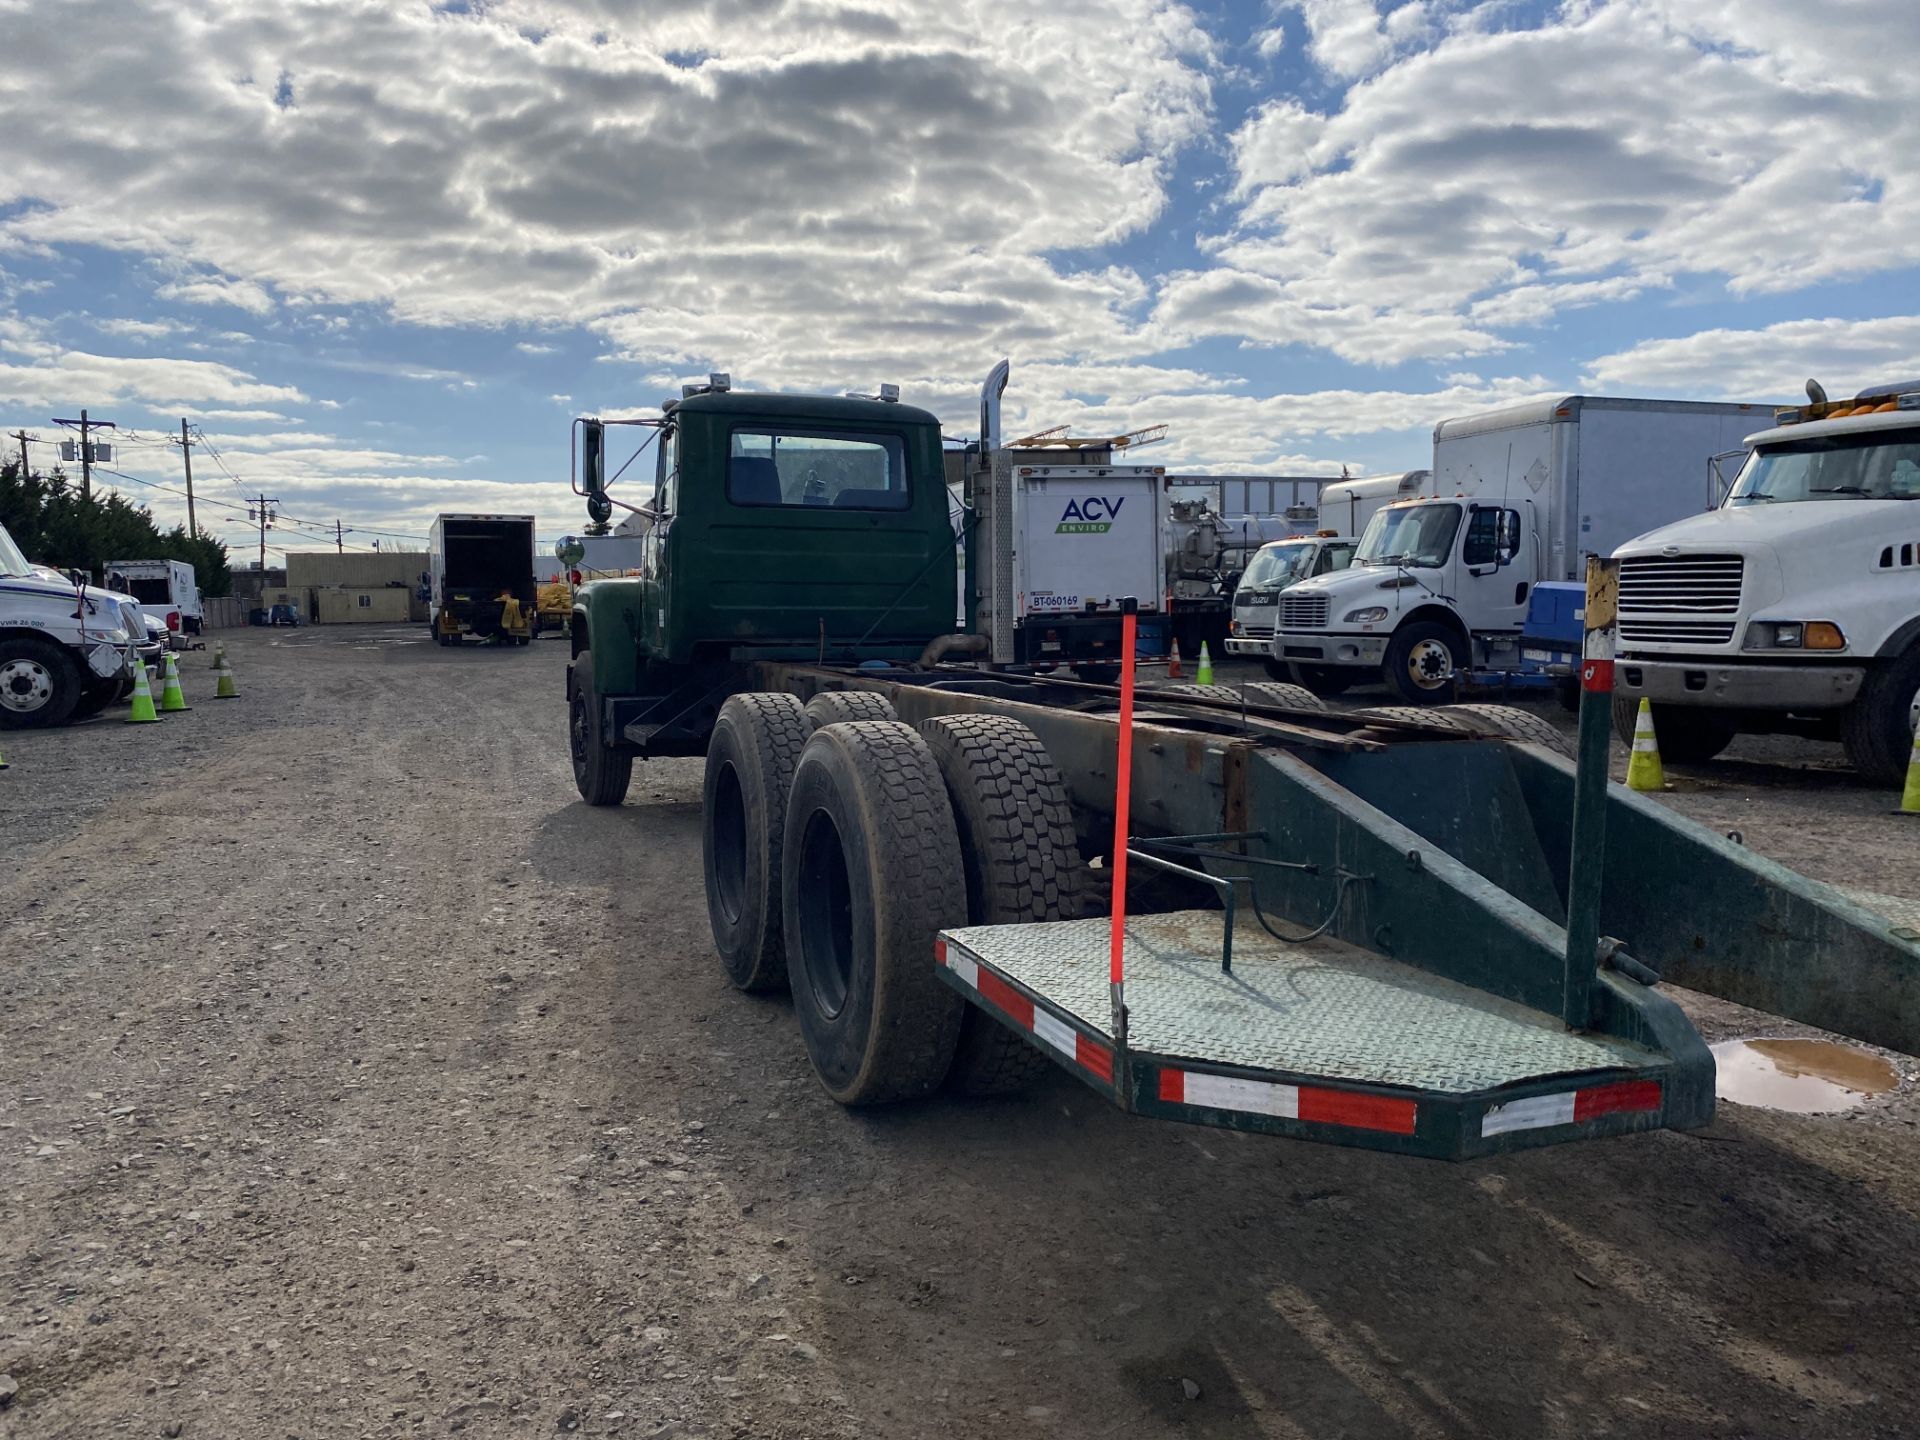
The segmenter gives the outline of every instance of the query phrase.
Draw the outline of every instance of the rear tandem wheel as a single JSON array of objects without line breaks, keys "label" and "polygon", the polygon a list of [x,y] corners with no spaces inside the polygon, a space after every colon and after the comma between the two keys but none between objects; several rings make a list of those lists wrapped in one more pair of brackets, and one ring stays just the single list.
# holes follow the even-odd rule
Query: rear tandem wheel
[{"label": "rear tandem wheel", "polygon": [[[1064,783],[1048,752],[1030,728],[1009,716],[951,715],[926,720],[919,728],[937,763],[955,813],[965,880],[969,925],[1026,923],[1080,918],[1083,907],[1083,875]],[[964,1095],[1002,1095],[1016,1092],[1052,1068],[1049,1059],[1031,1043],[971,1004],[963,1021],[948,1087]]]},{"label": "rear tandem wheel", "polygon": [[708,745],[703,786],[703,864],[710,925],[728,979],[739,989],[750,992],[780,989],[787,983],[780,886],[786,805],[794,770],[810,729],[797,698],[781,692],[731,695],[721,707]]},{"label": "rear tandem wheel", "polygon": [[781,854],[782,925],[795,1008],[809,1057],[827,1092],[843,1105],[878,1104],[926,1095],[941,1083],[950,1067],[967,1004],[935,975],[934,942],[939,930],[966,922],[966,893],[954,815],[935,759],[920,734],[901,722],[863,721],[828,725],[812,734],[801,754],[788,800]]}]

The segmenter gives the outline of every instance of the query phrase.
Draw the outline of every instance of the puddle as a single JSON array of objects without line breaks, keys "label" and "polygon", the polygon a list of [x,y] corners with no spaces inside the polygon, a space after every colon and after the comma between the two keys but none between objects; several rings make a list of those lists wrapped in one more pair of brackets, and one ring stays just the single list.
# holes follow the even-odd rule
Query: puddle
[{"label": "puddle", "polygon": [[1716,1088],[1718,1098],[1740,1104],[1804,1114],[1834,1113],[1853,1109],[1872,1096],[1887,1093],[1896,1087],[1900,1076],[1892,1064],[1880,1056],[1847,1044],[1811,1039],[1751,1039],[1725,1042],[1711,1046],[1718,1065]]}]

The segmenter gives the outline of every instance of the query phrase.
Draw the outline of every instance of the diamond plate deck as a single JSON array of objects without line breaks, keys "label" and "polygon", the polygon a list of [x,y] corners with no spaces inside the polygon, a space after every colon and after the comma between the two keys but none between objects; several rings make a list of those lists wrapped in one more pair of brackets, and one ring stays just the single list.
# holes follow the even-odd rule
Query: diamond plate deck
[{"label": "diamond plate deck", "polygon": [[[1663,1066],[1667,1057],[1618,1039],[1568,1032],[1552,1017],[1329,939],[1289,946],[1247,922],[1236,926],[1233,975],[1220,973],[1221,914],[1192,911],[1129,918],[1124,952],[1132,1050],[1212,1064],[1458,1094],[1546,1076]],[[1096,920],[959,928],[950,938],[974,956],[1110,1040],[1107,920]]]},{"label": "diamond plate deck", "polygon": [[1920,937],[1920,901],[1890,896],[1877,892],[1849,887],[1835,887],[1852,901],[1885,917],[1906,938]]}]

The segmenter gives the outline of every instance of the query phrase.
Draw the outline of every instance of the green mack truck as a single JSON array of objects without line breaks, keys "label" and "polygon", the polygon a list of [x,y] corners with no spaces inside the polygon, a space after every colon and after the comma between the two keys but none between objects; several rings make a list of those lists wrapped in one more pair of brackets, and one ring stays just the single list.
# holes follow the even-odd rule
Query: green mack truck
[{"label": "green mack truck", "polygon": [[[827,1092],[848,1105],[1015,1089],[1056,1064],[1124,1109],[1162,1118],[1452,1159],[1710,1120],[1715,1062],[1660,978],[1911,1053],[1920,1051],[1920,928],[1890,902],[1813,883],[1604,780],[1604,751],[1575,770],[1551,728],[1522,710],[1476,705],[1335,712],[1297,686],[1116,688],[1008,659],[1018,528],[998,412],[1005,362],[983,393],[959,536],[949,516],[939,421],[897,399],[737,393],[719,376],[668,404],[625,466],[652,470],[632,511],[643,538],[642,574],[587,583],[576,595],[566,687],[574,778],[587,804],[619,805],[637,759],[704,755],[703,872],[715,944],[729,981],[745,991],[789,990],[808,1053]],[[605,462],[611,422],[575,421],[574,482],[599,526],[614,512]],[[954,631],[956,540],[966,547],[968,633]],[[1139,877],[1113,894],[1116,864]]]}]

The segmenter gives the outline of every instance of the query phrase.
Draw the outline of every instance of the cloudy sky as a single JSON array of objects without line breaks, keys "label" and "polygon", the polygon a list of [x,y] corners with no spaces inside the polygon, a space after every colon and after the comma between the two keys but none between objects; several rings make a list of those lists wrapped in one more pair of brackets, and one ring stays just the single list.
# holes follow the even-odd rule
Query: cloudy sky
[{"label": "cloudy sky", "polygon": [[[1816,374],[1837,391],[1920,373],[1919,5],[1912,0],[1491,0],[1048,0],[450,0],[0,0],[0,422],[48,441],[83,406],[123,427],[115,484],[176,520],[181,416],[210,442],[194,454],[202,523],[244,543],[241,491],[266,490],[290,517],[353,526],[349,544],[405,544],[439,510],[536,511],[545,537],[584,523],[565,481],[571,416],[645,413],[683,379],[723,368],[740,387],[841,391],[891,382],[968,434],[981,377],[1011,356],[1010,424],[1101,432],[1165,422],[1171,440],[1141,456],[1184,469],[1281,473],[1395,470],[1422,464],[1436,420],[1548,390],[1776,401]],[[281,546],[316,543],[288,525]]]}]

